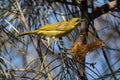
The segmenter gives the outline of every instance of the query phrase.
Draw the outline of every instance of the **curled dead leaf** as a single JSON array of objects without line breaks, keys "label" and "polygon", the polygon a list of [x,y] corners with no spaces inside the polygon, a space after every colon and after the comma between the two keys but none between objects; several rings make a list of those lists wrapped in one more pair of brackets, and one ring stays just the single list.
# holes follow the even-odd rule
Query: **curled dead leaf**
[{"label": "curled dead leaf", "polygon": [[71,54],[76,58],[78,59],[76,60],[80,60],[79,61],[84,59],[87,53],[90,52],[91,52],[98,49],[98,48],[102,48],[102,40],[99,39],[95,41],[90,43],[85,44],[81,44],[81,42],[76,42],[75,44],[71,49]]}]

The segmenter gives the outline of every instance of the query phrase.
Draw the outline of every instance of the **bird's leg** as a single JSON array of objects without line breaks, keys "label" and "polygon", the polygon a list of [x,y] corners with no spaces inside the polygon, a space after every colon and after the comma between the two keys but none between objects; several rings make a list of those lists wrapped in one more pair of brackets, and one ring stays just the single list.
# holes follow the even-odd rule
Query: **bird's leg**
[{"label": "bird's leg", "polygon": [[59,40],[61,45],[64,46],[64,43],[62,39]]},{"label": "bird's leg", "polygon": [[59,40],[60,41],[60,45],[62,45],[64,49],[64,44],[64,43],[62,39],[62,37],[60,37]]},{"label": "bird's leg", "polygon": [[52,51],[50,47],[51,47],[52,41],[52,39],[51,41],[49,37],[44,38],[46,39],[45,42],[45,44],[43,41],[43,45],[44,43],[46,47],[46,51],[44,56],[46,56],[49,50]]},{"label": "bird's leg", "polygon": [[48,36],[47,38],[48,46],[46,47],[50,48],[50,44],[51,45],[53,40],[51,40]]}]

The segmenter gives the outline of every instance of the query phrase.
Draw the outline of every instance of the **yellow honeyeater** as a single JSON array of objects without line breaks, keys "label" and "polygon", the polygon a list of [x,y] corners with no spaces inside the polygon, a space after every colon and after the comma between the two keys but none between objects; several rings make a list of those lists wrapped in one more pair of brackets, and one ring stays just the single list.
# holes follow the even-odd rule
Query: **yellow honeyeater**
[{"label": "yellow honeyeater", "polygon": [[63,36],[69,33],[77,26],[81,23],[81,22],[80,18],[73,18],[69,21],[64,22],[60,22],[52,24],[48,24],[44,26],[39,28],[39,29],[32,31],[30,31],[23,33],[18,34],[18,36],[21,36],[29,34],[33,34],[44,35],[49,37],[53,39],[55,39],[55,38]]}]

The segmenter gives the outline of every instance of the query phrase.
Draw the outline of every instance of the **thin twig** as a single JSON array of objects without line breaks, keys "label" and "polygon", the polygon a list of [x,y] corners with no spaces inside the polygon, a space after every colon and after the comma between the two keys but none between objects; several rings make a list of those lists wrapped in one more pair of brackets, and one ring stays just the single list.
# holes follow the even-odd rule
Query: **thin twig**
[{"label": "thin twig", "polygon": [[[29,31],[30,30],[25,18],[25,17],[22,10],[20,5],[18,1],[19,0],[15,0],[19,11],[20,13],[20,18],[22,22],[23,23],[26,30]],[[42,55],[42,54],[39,47],[37,47],[37,44],[33,37],[29,35],[32,42],[35,48],[38,53],[39,57],[41,61],[42,62],[43,62]]]}]

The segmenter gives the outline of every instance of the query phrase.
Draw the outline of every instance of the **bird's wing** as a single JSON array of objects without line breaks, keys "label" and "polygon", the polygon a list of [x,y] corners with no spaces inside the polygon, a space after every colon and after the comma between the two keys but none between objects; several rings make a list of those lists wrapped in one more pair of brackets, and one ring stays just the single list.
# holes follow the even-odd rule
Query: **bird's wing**
[{"label": "bird's wing", "polygon": [[49,31],[53,31],[51,30],[55,31],[54,30],[58,31],[56,30],[63,31],[64,31],[66,27],[68,24],[68,22],[60,22],[53,24],[49,24],[38,29],[40,30]]}]

